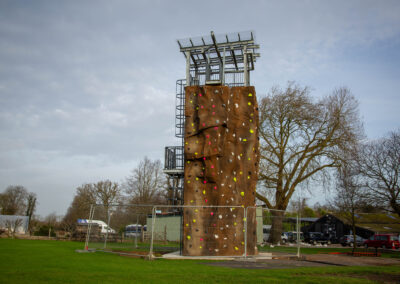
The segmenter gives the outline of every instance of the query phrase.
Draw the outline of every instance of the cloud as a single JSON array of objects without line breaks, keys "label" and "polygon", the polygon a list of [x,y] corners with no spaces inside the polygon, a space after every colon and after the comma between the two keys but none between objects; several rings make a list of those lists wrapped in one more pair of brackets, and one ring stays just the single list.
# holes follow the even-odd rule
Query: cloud
[{"label": "cloud", "polygon": [[[273,85],[292,80],[314,87],[317,94],[325,95],[339,84],[346,83],[360,99],[363,114],[368,115],[369,133],[377,136],[396,123],[398,116],[396,109],[400,102],[397,98],[399,67],[391,62],[399,53],[396,45],[383,50],[383,44],[398,41],[400,33],[400,1],[349,1],[329,2],[309,1],[251,1],[245,5],[240,1],[203,1],[201,6],[197,2],[180,0],[175,2],[159,1],[93,1],[65,2],[43,1],[28,2],[0,1],[0,118],[0,190],[10,184],[22,184],[39,194],[39,214],[46,214],[54,210],[62,214],[71,201],[75,188],[81,183],[102,178],[121,180],[144,154],[154,158],[163,158],[164,145],[179,144],[174,135],[175,81],[184,76],[184,58],[179,52],[175,39],[208,34],[211,29],[218,33],[248,30],[255,30],[257,39],[261,46],[261,57],[251,78],[259,94],[264,94]],[[52,197],[62,195],[62,199],[53,206]],[[382,99],[379,104],[371,100],[379,94]],[[391,107],[386,108],[381,104],[384,99]],[[390,58],[380,57],[379,53],[390,54]],[[371,59],[367,56],[371,51],[376,51]],[[376,116],[369,114],[374,107]]]}]

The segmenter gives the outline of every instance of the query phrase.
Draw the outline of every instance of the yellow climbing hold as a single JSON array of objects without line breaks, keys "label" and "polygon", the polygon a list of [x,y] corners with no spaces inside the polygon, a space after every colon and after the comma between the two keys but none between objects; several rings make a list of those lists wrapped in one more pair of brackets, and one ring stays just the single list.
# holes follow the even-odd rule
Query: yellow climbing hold
[{"label": "yellow climbing hold", "polygon": [[194,126],[194,123],[191,123],[191,126]]},{"label": "yellow climbing hold", "polygon": [[203,189],[203,195],[207,194],[206,193],[205,189],[204,191]]},{"label": "yellow climbing hold", "polygon": [[243,191],[240,193],[242,197],[243,196],[245,195]]},{"label": "yellow climbing hold", "polygon": [[251,129],[250,128],[250,133],[254,133],[255,132]]},{"label": "yellow climbing hold", "polygon": [[246,221],[248,219],[244,218],[243,217],[243,221]]},{"label": "yellow climbing hold", "polygon": [[190,234],[189,236],[188,234],[187,239],[190,240],[191,238]]},{"label": "yellow climbing hold", "polygon": [[196,223],[196,219],[193,219],[193,223]]},{"label": "yellow climbing hold", "polygon": [[196,181],[200,180],[198,179],[200,178],[196,177]]},{"label": "yellow climbing hold", "polygon": [[198,209],[195,209],[196,214],[198,211]]},{"label": "yellow climbing hold", "polygon": [[242,173],[244,172],[240,171],[240,175],[244,174]]},{"label": "yellow climbing hold", "polygon": [[234,248],[236,251],[240,249],[239,248],[235,246],[235,248]]},{"label": "yellow climbing hold", "polygon": [[186,227],[190,226],[188,225],[190,224],[186,224]]},{"label": "yellow climbing hold", "polygon": [[233,178],[234,182],[238,181],[237,180],[236,177]]},{"label": "yellow climbing hold", "polygon": [[250,179],[250,176],[247,176],[247,179]]},{"label": "yellow climbing hold", "polygon": [[251,106],[251,102],[248,102],[248,105]]},{"label": "yellow climbing hold", "polygon": [[190,164],[190,161],[187,161],[188,164]]},{"label": "yellow climbing hold", "polygon": [[195,201],[191,200],[190,199],[190,203],[193,203]]},{"label": "yellow climbing hold", "polygon": [[249,121],[252,122],[254,120],[250,119]]},{"label": "yellow climbing hold", "polygon": [[252,97],[252,93],[248,93],[250,94],[247,96]]},{"label": "yellow climbing hold", "polygon": [[202,249],[202,246],[199,246],[200,249]]},{"label": "yellow climbing hold", "polygon": [[197,151],[196,153],[195,151],[195,155],[198,155]]},{"label": "yellow climbing hold", "polygon": [[242,245],[244,245],[244,242],[241,242]]},{"label": "yellow climbing hold", "polygon": [[236,224],[238,223],[234,222],[234,226],[238,225]]},{"label": "yellow climbing hold", "polygon": [[248,140],[245,138],[242,140],[245,142]]},{"label": "yellow climbing hold", "polygon": [[190,184],[190,180],[188,180],[187,183]]},{"label": "yellow climbing hold", "polygon": [[249,156],[248,160],[250,161],[251,159]]}]

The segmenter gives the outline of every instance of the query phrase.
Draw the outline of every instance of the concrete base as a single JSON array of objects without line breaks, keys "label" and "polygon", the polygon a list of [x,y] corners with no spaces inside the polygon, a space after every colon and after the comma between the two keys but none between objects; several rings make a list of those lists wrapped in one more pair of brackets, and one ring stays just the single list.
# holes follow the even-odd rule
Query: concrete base
[{"label": "concrete base", "polygon": [[[163,258],[168,259],[180,259],[184,260],[186,259],[207,260],[245,260],[245,258],[243,257],[223,256],[184,256],[180,255],[179,251],[178,251],[166,254],[163,255]],[[254,256],[249,256],[246,260],[268,259],[272,259],[272,253],[259,253],[258,255]]]},{"label": "concrete base", "polygon": [[80,253],[91,253],[96,252],[96,249],[92,249],[84,250],[77,249],[76,251],[75,249],[75,252]]}]

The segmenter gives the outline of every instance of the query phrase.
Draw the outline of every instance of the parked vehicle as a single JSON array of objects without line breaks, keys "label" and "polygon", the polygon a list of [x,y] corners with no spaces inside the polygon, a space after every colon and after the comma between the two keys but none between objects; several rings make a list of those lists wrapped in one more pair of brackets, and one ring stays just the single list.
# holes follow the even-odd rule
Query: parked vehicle
[{"label": "parked vehicle", "polygon": [[281,243],[283,244],[287,243],[289,238],[288,237],[288,232],[285,232],[281,234]]},{"label": "parked vehicle", "polygon": [[309,232],[304,235],[304,241],[308,243],[316,245],[317,244],[331,244],[331,242],[323,233],[317,232]]},{"label": "parked vehicle", "polygon": [[[288,237],[288,241],[291,242],[297,242],[297,233],[296,231],[292,231],[287,233]],[[304,241],[304,237],[303,232],[300,232],[299,234],[300,242]]]},{"label": "parked vehicle", "polygon": [[145,231],[147,230],[147,226],[145,225],[143,226],[139,224],[130,224],[125,227],[124,236],[124,237],[128,238],[135,237],[139,237],[141,234],[143,228],[143,231]]},{"label": "parked vehicle", "polygon": [[271,225],[263,225],[263,241],[264,243],[268,242],[270,234]]},{"label": "parked vehicle", "polygon": [[111,234],[115,234],[116,232],[115,230],[107,226],[107,225],[104,221],[98,220],[91,220],[91,221],[87,219],[78,219],[78,224],[83,225],[95,224],[99,226],[100,228],[100,233],[103,234],[107,234],[105,233]]},{"label": "parked vehicle", "polygon": [[[344,235],[344,236],[340,238],[340,242],[342,246],[353,246],[354,244],[354,240],[353,235]],[[359,236],[356,236],[356,242],[357,246],[361,246],[365,243],[363,242],[366,240]]]},{"label": "parked vehicle", "polygon": [[367,240],[364,243],[365,248],[371,247],[380,248],[394,249],[398,249],[400,248],[399,237],[398,235],[386,234],[376,234],[372,236]]}]

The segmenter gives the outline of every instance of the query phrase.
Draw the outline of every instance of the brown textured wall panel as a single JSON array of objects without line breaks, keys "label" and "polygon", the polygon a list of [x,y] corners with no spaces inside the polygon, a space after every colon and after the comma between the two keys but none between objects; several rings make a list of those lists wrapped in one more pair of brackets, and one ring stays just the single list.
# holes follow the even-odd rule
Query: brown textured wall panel
[{"label": "brown textured wall panel", "polygon": [[[185,113],[186,118],[185,131],[185,177],[184,204],[194,206],[193,208],[184,208],[184,255],[240,255],[244,254],[244,207],[255,205],[255,192],[259,159],[258,146],[258,110],[254,87],[200,86],[185,87],[186,98]],[[254,209],[247,217],[247,253],[251,255],[256,253],[256,227]],[[207,207],[201,206],[230,206],[225,208]]]}]

